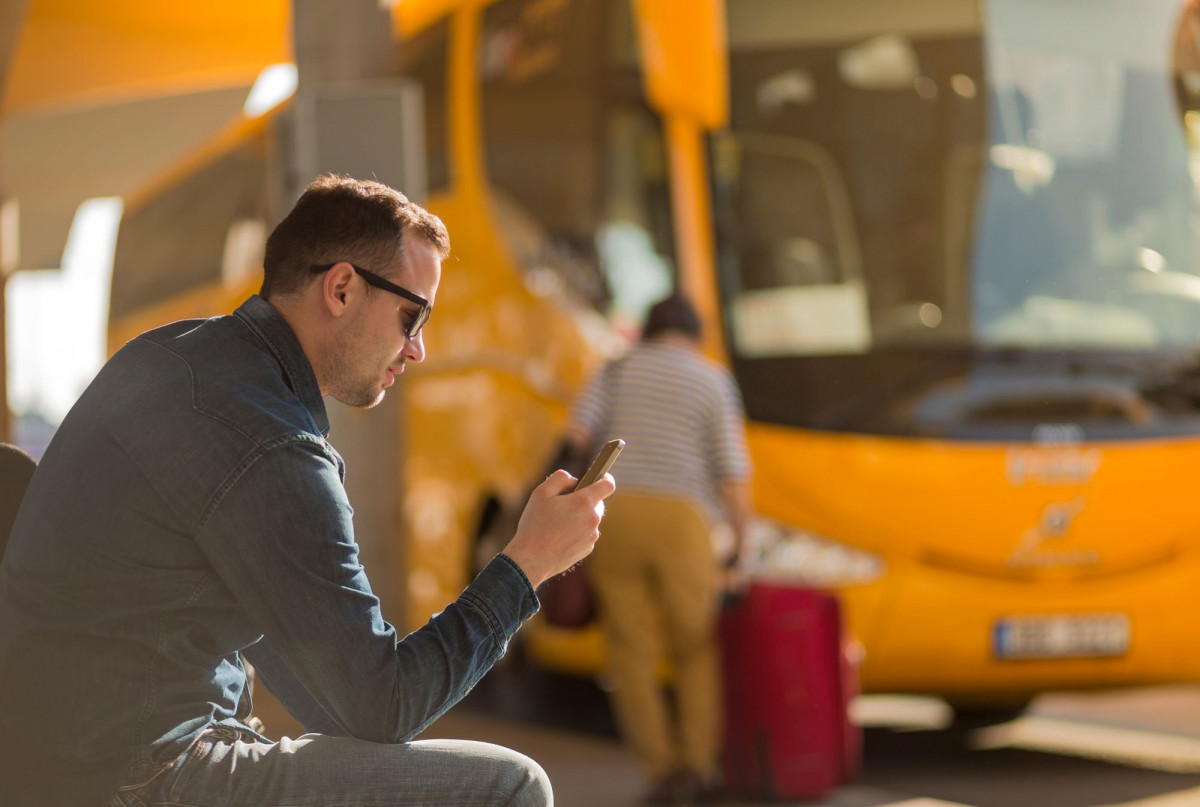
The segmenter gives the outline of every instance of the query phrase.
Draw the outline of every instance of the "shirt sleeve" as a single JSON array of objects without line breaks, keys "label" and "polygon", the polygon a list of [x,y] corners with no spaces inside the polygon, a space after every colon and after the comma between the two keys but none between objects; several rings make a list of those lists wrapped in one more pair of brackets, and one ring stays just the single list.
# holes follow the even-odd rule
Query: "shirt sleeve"
[{"label": "shirt sleeve", "polygon": [[517,565],[502,554],[492,561],[453,603],[418,630],[403,638],[384,620],[358,556],[349,504],[334,459],[315,441],[293,439],[250,458],[216,496],[196,536],[216,574],[264,635],[273,657],[266,678],[290,674],[284,688],[302,687],[312,701],[307,704],[296,689],[290,699],[302,723],[329,718],[350,736],[383,743],[408,742],[467,693],[506,650],[509,639],[538,606],[532,587]]},{"label": "shirt sleeve", "polygon": [[258,678],[301,725],[306,732],[345,737],[346,732],[320,705],[304,686],[273,647],[265,636],[258,642],[242,651],[252,665]]},{"label": "shirt sleeve", "polygon": [[718,373],[717,398],[709,431],[710,446],[709,452],[713,460],[713,474],[718,481],[738,480],[747,482],[752,474],[745,434],[745,414],[743,404],[736,383],[728,373],[722,369]]}]

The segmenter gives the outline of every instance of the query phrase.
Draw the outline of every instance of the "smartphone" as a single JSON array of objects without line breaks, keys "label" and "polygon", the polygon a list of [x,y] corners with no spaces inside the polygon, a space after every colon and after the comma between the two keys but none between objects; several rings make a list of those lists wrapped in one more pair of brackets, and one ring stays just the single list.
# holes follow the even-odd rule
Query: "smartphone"
[{"label": "smartphone", "polygon": [[579,490],[592,484],[605,475],[616,460],[621,451],[625,445],[625,440],[616,439],[608,442],[602,447],[595,458],[574,489]]}]

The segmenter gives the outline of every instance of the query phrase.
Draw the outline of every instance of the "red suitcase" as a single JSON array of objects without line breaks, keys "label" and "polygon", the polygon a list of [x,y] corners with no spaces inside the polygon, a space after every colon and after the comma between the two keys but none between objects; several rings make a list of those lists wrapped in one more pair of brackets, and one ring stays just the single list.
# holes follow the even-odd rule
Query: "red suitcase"
[{"label": "red suitcase", "polygon": [[816,799],[856,776],[861,752],[861,730],[848,720],[849,701],[857,694],[857,667],[843,634],[839,601],[833,596],[809,589],[756,582],[723,616],[721,623],[726,695],[726,721],[724,767],[727,788],[731,793],[765,799]]}]

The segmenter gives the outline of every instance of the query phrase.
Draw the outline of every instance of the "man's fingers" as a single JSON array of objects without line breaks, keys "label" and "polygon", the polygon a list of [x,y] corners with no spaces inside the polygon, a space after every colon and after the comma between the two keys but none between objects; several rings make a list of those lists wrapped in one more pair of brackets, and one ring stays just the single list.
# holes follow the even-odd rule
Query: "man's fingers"
[{"label": "man's fingers", "polygon": [[[544,490],[546,496],[554,496],[572,492],[579,481],[564,470],[556,471],[539,486],[539,490]],[[611,474],[606,473],[603,477],[585,488],[575,491],[591,500],[593,507],[615,491],[615,480]]]},{"label": "man's fingers", "polygon": [[554,496],[569,492],[574,488],[578,481],[566,471],[561,469],[556,471],[548,477],[539,485],[538,489],[544,491],[546,496]]},{"label": "man's fingers", "polygon": [[602,500],[607,498],[614,492],[616,487],[614,477],[610,474],[606,473],[603,477],[597,480],[596,482],[580,491],[580,493],[590,498],[594,504],[599,504]]}]

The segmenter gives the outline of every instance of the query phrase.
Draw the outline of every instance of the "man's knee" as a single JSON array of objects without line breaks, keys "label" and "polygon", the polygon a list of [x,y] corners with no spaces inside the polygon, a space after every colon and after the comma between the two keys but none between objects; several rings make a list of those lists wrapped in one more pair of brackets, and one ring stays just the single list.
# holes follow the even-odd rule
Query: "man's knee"
[{"label": "man's knee", "polygon": [[506,761],[506,790],[509,796],[508,800],[499,803],[513,807],[553,807],[553,795],[550,780],[542,767],[532,759],[516,752],[511,752]]}]

